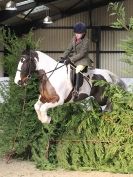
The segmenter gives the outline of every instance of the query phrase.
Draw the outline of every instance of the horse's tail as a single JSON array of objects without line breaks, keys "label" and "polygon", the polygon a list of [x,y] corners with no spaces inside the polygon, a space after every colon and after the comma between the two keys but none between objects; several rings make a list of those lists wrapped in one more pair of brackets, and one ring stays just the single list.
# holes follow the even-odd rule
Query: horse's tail
[{"label": "horse's tail", "polygon": [[113,73],[109,71],[110,78],[112,79],[112,83],[114,83],[120,86],[123,90],[127,90],[127,86],[125,82],[123,80]]},{"label": "horse's tail", "polygon": [[121,79],[119,77],[119,81],[118,84],[123,90],[127,90],[127,86],[125,82]]}]

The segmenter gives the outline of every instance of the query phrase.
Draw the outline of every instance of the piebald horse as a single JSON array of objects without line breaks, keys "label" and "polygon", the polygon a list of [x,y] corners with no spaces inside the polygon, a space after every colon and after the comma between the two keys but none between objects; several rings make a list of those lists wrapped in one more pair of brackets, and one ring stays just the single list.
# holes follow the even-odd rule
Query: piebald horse
[{"label": "piebald horse", "polygon": [[[51,119],[47,114],[48,109],[51,108],[64,104],[66,102],[74,102],[75,100],[72,93],[73,91],[73,86],[71,78],[71,69],[72,71],[70,64],[67,66],[63,64],[58,62],[49,56],[42,52],[38,51],[29,50],[25,50],[22,54],[17,68],[15,79],[14,78],[15,83],[21,86],[26,85],[30,75],[32,75],[35,71],[38,75],[40,82],[39,86],[40,90],[39,100],[35,103],[34,107],[36,111],[39,120],[43,123],[50,123]],[[79,90],[79,99],[76,101],[84,99],[91,96],[97,101],[100,106],[106,105],[108,101],[107,97],[102,96],[104,92],[105,88],[104,86],[95,86],[92,81],[93,80],[102,80],[119,85],[125,89],[125,85],[122,81],[121,79],[111,72],[107,70],[101,69],[88,69],[88,71],[86,75],[88,79],[84,79],[83,83]]]}]

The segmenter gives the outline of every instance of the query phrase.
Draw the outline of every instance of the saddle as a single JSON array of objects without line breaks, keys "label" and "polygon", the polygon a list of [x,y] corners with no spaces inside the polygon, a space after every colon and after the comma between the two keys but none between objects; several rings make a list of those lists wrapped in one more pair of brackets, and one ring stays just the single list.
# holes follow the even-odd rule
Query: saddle
[{"label": "saddle", "polygon": [[[88,79],[84,77],[84,75],[82,75],[88,72],[88,66],[85,67],[82,72],[83,72],[78,74],[78,77],[79,77],[78,87],[80,88],[83,84],[84,79]],[[72,65],[71,67],[70,78],[71,78],[71,83],[72,83],[72,85],[74,87],[76,86],[76,72],[75,73],[76,69],[75,69],[75,66]],[[82,74],[82,73],[84,73]]]},{"label": "saddle", "polygon": [[87,96],[88,98],[88,95],[84,93],[78,94],[80,95],[76,98],[74,94],[75,90],[75,87],[77,88],[76,90],[78,90],[83,84],[85,79],[87,81],[90,86],[89,80],[90,78],[87,73],[89,72],[87,71],[94,68],[89,68],[87,65],[82,72],[78,73],[78,78],[79,76],[78,80],[78,84],[76,81],[77,74],[76,73],[76,68],[75,66],[71,64],[70,67],[71,71],[70,72],[70,77],[73,88],[64,102],[65,102],[65,103],[70,101],[73,96],[74,96],[74,99],[72,100],[77,101],[82,100],[86,98]]}]

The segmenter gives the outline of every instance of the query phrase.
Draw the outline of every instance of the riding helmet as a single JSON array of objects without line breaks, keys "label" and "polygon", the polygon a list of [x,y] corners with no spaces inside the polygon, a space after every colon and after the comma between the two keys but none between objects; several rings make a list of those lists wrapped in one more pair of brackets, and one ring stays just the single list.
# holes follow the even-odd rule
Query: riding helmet
[{"label": "riding helmet", "polygon": [[77,23],[74,25],[74,33],[80,33],[78,34],[82,33],[86,33],[86,28],[87,28],[85,24],[81,22]]}]

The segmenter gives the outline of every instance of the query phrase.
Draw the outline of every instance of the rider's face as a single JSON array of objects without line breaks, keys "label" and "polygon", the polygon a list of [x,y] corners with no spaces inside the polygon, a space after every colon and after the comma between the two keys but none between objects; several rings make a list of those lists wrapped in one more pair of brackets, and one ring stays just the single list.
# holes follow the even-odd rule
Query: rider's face
[{"label": "rider's face", "polygon": [[75,33],[76,39],[81,39],[83,35],[83,33]]}]

